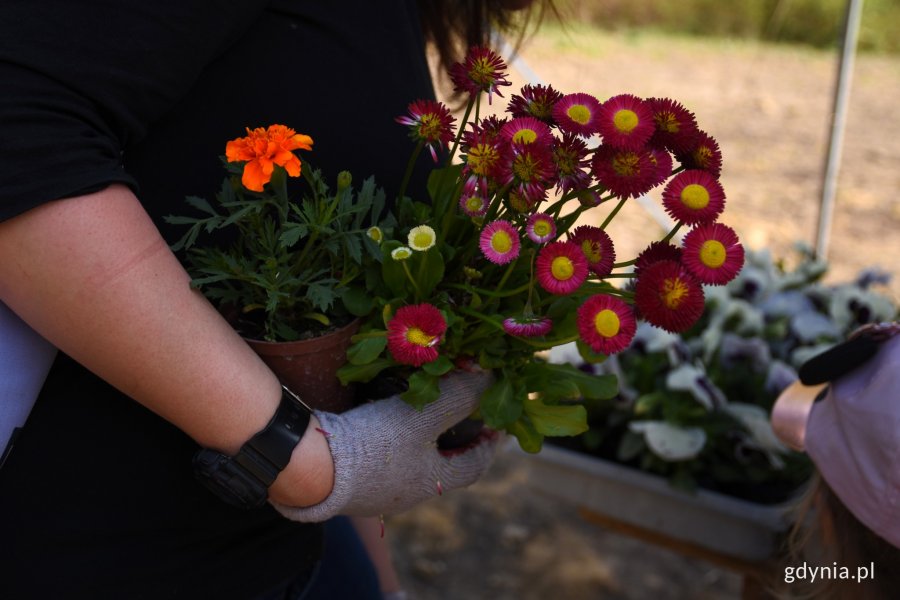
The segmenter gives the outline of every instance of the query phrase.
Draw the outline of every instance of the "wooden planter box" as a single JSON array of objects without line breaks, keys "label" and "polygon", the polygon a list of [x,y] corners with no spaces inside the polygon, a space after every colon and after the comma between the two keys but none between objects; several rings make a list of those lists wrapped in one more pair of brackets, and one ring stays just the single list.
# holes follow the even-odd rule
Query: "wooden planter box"
[{"label": "wooden planter box", "polygon": [[705,550],[710,553],[750,563],[766,561],[777,554],[790,524],[788,514],[792,502],[779,505],[762,505],[702,489],[694,494],[675,489],[663,478],[581,453],[546,444],[538,455],[525,455],[529,483],[533,488],[569,501],[601,518],[591,520],[623,525],[650,535],[656,534],[662,539]]}]

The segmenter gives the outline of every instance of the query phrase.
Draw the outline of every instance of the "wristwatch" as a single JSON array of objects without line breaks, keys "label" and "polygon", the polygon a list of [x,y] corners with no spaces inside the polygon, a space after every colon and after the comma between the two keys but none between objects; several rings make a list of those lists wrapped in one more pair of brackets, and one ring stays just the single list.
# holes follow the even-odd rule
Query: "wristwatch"
[{"label": "wristwatch", "polygon": [[268,488],[289,462],[293,451],[306,431],[312,410],[295,394],[282,384],[282,397],[276,412],[265,428],[256,434],[242,446],[236,455],[230,456],[208,448],[201,449],[194,455],[193,464],[195,475],[202,484],[227,503],[243,509],[249,509],[262,506],[268,498]]}]

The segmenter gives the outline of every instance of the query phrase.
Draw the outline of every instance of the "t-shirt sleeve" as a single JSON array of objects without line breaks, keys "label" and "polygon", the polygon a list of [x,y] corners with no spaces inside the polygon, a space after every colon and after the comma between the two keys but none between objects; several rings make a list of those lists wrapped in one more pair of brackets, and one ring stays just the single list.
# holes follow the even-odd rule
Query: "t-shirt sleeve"
[{"label": "t-shirt sleeve", "polygon": [[149,126],[177,104],[203,70],[251,24],[266,3],[245,1],[146,0],[5,0],[0,3],[0,222],[46,202],[93,192],[117,182],[137,187],[123,167],[122,149],[141,139]]}]

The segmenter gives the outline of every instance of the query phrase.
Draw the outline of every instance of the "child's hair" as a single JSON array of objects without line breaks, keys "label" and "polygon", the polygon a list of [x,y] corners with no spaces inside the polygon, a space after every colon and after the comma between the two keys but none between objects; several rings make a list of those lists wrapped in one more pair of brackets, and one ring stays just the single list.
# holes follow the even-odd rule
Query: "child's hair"
[{"label": "child's hair", "polygon": [[794,524],[788,539],[788,557],[784,565],[796,567],[804,563],[812,567],[841,568],[846,567],[850,576],[856,576],[858,567],[866,568],[874,565],[874,570],[865,580],[843,579],[834,576],[817,578],[814,582],[807,579],[793,581],[786,590],[786,599],[797,600],[885,600],[896,597],[900,588],[900,549],[875,534],[851,513],[817,472],[810,481],[809,486],[793,512]]}]

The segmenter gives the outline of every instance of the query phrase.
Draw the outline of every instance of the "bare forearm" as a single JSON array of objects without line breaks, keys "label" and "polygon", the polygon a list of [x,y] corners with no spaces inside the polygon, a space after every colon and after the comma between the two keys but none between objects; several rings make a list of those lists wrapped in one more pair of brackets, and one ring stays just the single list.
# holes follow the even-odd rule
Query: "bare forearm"
[{"label": "bare forearm", "polygon": [[[189,278],[133,195],[125,187],[113,186],[96,194],[49,203],[0,225],[0,298],[51,342],[114,386],[185,431],[200,444],[232,452],[268,423],[280,399],[279,381],[203,297],[189,286]],[[284,476],[313,485],[331,466],[313,462]],[[315,502],[331,491],[327,477],[324,491],[305,488]],[[310,455],[327,462],[331,455],[310,449]],[[307,439],[306,446],[311,447],[317,440]]]}]

